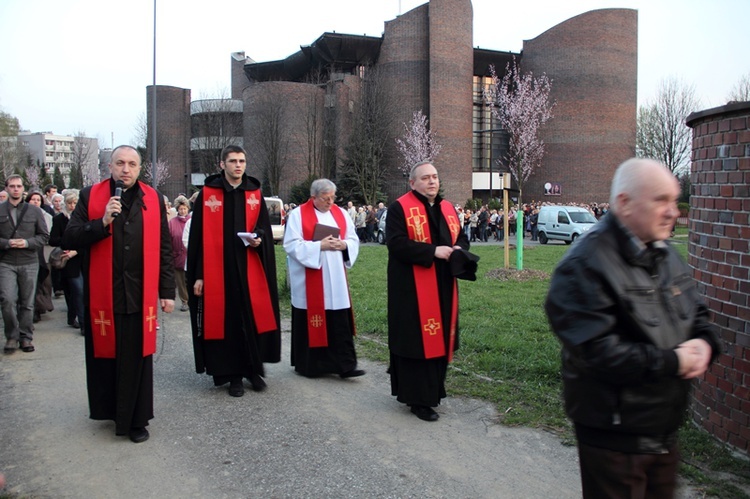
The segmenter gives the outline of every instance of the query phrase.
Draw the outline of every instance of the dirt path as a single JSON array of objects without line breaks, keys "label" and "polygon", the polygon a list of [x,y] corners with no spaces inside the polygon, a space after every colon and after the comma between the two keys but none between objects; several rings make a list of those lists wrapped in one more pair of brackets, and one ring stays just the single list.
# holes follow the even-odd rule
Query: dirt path
[{"label": "dirt path", "polygon": [[[575,448],[562,446],[555,436],[535,430],[508,428],[494,424],[495,409],[481,401],[449,398],[437,409],[442,418],[436,423],[421,422],[391,396],[384,365],[363,361],[367,376],[346,381],[335,377],[310,380],[294,374],[287,360],[268,367],[268,391],[258,394],[248,390],[243,398],[228,397],[225,388],[215,388],[208,376],[194,374],[188,314],[178,312],[161,318],[160,350],[155,357],[155,417],[150,426],[151,440],[137,445],[114,435],[113,423],[88,420],[82,337],[64,325],[64,312],[54,311],[37,324],[36,353],[18,353],[0,358],[0,468],[7,478],[6,494],[28,497],[488,497],[580,497]],[[284,334],[284,352],[288,356],[289,336]],[[56,307],[65,308],[61,300],[55,300]]]}]

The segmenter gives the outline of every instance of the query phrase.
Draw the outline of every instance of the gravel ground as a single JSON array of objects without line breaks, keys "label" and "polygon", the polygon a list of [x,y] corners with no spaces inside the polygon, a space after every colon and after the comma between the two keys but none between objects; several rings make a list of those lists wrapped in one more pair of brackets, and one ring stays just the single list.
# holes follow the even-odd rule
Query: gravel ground
[{"label": "gravel ground", "polygon": [[283,333],[284,362],[267,366],[268,389],[260,394],[247,390],[243,398],[231,398],[224,387],[216,388],[208,376],[195,374],[187,313],[162,314],[158,352],[155,356],[155,416],[149,428],[151,440],[135,445],[125,437],[115,437],[113,423],[88,419],[82,337],[65,323],[64,301],[56,299],[56,311],[45,315],[35,330],[35,352],[0,356],[0,466],[8,481],[4,493],[12,497],[58,498],[75,497],[201,497],[224,498],[259,497],[449,497],[453,498],[580,497],[576,448],[563,446],[555,436],[538,430],[497,426],[493,406],[481,401],[448,397],[438,409],[441,417],[437,423],[421,422],[391,396],[385,365],[362,360],[361,365],[368,373],[364,377],[347,380],[331,377],[309,379],[296,375],[288,363],[289,333]]}]

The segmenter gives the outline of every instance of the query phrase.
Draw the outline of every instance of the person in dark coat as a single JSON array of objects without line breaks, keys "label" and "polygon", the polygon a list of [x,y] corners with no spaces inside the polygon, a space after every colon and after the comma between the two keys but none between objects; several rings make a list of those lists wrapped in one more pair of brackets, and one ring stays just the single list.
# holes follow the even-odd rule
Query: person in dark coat
[{"label": "person in dark coat", "polygon": [[[85,311],[85,351],[90,418],[97,420],[114,420],[116,435],[128,435],[133,442],[140,443],[150,438],[146,427],[153,416],[153,354],[156,350],[156,329],[157,307],[168,313],[174,309],[175,287],[166,210],[160,193],[137,180],[141,167],[140,154],[132,146],[119,146],[113,150],[109,166],[111,178],[81,190],[79,201],[63,235],[62,248],[83,253]],[[120,181],[122,188],[121,197],[115,194]]]},{"label": "person in dark coat", "polygon": [[470,243],[462,230],[453,204],[441,199],[438,193],[440,184],[437,171],[431,163],[419,163],[412,168],[409,181],[412,190],[393,203],[388,210],[386,235],[389,254],[387,274],[388,278],[388,330],[390,357],[391,388],[398,401],[409,405],[416,416],[425,421],[436,421],[439,416],[432,408],[437,406],[446,395],[444,383],[448,364],[458,346],[457,301],[457,285],[449,264],[450,257],[455,249],[468,249]]},{"label": "person in dark coat", "polygon": [[[85,308],[84,301],[82,264],[82,257],[74,250],[67,250],[63,257],[66,261],[65,267],[60,270],[61,287],[63,291],[67,307],[67,324],[72,327],[78,329],[83,336],[84,312]],[[70,218],[77,204],[79,197],[78,189],[67,189],[64,196],[63,211],[54,216],[49,242],[50,246],[57,247],[61,246],[64,233]]]},{"label": "person in dark coat", "polygon": [[274,244],[270,220],[258,179],[245,175],[246,155],[242,147],[230,145],[222,150],[221,173],[209,176],[195,201],[188,244],[187,275],[196,372],[212,375],[215,386],[229,385],[229,394],[237,398],[244,394],[243,378],[249,380],[253,391],[262,391],[266,387],[263,362],[279,363],[281,344]]},{"label": "person in dark coat", "polygon": [[678,215],[677,202],[681,189],[674,175],[661,162],[634,157],[620,165],[615,173],[611,189],[612,212],[598,223],[567,252],[553,273],[545,306],[550,325],[561,344],[563,391],[566,412],[574,424],[578,448],[583,498],[619,497],[674,498],[679,455],[676,438],[688,406],[692,380],[703,375],[723,350],[715,329],[709,321],[709,314],[691,276],[691,270],[676,250],[667,243],[673,223]]},{"label": "person in dark coat", "polygon": [[[47,260],[51,248],[48,244],[43,247],[38,249],[39,263],[39,267],[35,297],[33,321],[35,323],[41,321],[41,315],[54,310],[54,306],[52,302],[52,281],[50,275],[50,269]],[[25,202],[43,209],[44,203],[44,198],[41,192],[36,190],[32,190],[27,194]],[[43,210],[43,215],[48,231],[51,231],[53,217],[48,212]]]}]

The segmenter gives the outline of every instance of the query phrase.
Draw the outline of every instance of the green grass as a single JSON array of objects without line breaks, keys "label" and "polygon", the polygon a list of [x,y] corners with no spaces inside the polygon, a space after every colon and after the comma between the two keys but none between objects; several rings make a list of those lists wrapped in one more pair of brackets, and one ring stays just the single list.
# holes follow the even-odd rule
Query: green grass
[{"label": "green grass", "polygon": [[[550,429],[556,432],[564,443],[574,444],[571,426],[564,413],[561,398],[559,344],[549,328],[543,306],[549,283],[549,276],[525,281],[502,281],[487,275],[490,270],[504,268],[502,248],[494,245],[473,246],[472,251],[481,257],[476,282],[460,281],[459,323],[461,345],[448,371],[447,388],[450,395],[481,398],[495,404],[503,424]],[[379,245],[362,245],[358,261],[348,274],[358,336],[356,341],[358,355],[383,362],[388,362],[387,335],[387,247]],[[718,470],[729,473],[735,482],[748,483],[747,463],[736,459],[704,432],[687,425],[681,436],[682,453],[686,458],[681,472],[708,495],[723,497],[748,497],[707,463],[718,463]],[[556,244],[524,248],[524,268],[550,274],[569,246]],[[289,292],[285,285],[285,254],[279,245],[276,252],[277,260],[282,316],[289,316]],[[687,255],[687,238],[679,230],[672,242],[684,259]],[[515,269],[516,253],[510,250],[510,269]]]}]

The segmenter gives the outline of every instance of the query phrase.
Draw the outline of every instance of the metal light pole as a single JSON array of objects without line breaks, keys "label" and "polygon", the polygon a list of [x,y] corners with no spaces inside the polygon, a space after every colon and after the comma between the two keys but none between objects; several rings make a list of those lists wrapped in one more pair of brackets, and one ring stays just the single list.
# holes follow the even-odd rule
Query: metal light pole
[{"label": "metal light pole", "polygon": [[153,72],[152,95],[152,152],[151,156],[152,168],[152,179],[153,187],[157,188],[156,182],[157,166],[157,109],[156,68],[156,8],[157,2],[154,0],[153,21]]}]

